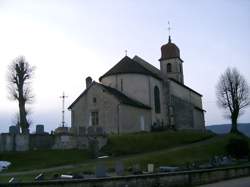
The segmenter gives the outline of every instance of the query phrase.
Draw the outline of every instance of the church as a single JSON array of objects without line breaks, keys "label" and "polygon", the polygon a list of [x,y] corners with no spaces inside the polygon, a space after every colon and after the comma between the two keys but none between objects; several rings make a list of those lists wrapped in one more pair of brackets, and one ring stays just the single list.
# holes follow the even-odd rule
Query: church
[{"label": "church", "polygon": [[167,43],[161,47],[160,69],[155,67],[137,55],[130,59],[127,55],[123,58],[108,71],[99,78],[99,82],[93,81],[91,77],[86,77],[86,88],[72,104],[68,108],[71,112],[71,131],[78,135],[83,135],[95,131],[102,131],[108,134],[115,134],[166,129],[176,129],[174,130],[184,129],[205,130],[204,111],[202,104],[202,95],[184,84],[183,61],[180,56],[180,50],[171,40],[170,35]]}]

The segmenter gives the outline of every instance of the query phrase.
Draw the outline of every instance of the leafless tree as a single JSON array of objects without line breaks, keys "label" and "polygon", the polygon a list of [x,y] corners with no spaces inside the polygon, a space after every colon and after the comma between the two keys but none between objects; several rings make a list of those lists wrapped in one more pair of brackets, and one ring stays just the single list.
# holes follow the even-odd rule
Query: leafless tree
[{"label": "leafless tree", "polygon": [[226,70],[221,76],[219,80],[216,88],[217,102],[220,107],[226,109],[227,113],[228,112],[231,119],[232,124],[231,131],[233,133],[239,133],[237,126],[237,120],[239,115],[242,114],[243,110],[241,110],[249,105],[250,105],[250,101],[249,88],[248,84],[244,77],[240,74],[236,68],[227,68]]},{"label": "leafless tree", "polygon": [[24,56],[20,56],[13,60],[13,61],[9,66],[7,75],[9,94],[9,98],[13,100],[17,100],[18,101],[19,113],[18,121],[16,125],[22,130],[22,134],[28,132],[29,126],[30,125],[28,120],[27,119],[27,115],[26,104],[28,104],[32,103],[34,97],[31,91],[31,79],[34,72],[34,67],[31,67],[29,63],[26,61]]}]

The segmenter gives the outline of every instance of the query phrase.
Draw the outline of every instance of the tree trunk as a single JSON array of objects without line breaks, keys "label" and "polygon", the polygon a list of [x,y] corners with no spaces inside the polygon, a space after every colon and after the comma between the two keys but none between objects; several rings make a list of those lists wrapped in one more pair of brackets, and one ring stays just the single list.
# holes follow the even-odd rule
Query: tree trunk
[{"label": "tree trunk", "polygon": [[21,99],[19,101],[19,115],[20,119],[19,123],[21,124],[19,124],[21,128],[22,133],[27,133],[29,127],[26,116],[25,103],[25,101]]},{"label": "tree trunk", "polygon": [[231,133],[239,133],[237,126],[237,121],[238,115],[236,114],[232,114],[231,117],[232,125],[231,129]]}]

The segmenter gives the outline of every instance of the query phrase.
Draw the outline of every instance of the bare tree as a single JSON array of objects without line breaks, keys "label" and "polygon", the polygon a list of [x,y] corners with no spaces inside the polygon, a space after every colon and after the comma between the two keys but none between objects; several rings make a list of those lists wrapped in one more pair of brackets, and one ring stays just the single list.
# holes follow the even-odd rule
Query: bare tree
[{"label": "bare tree", "polygon": [[221,76],[219,80],[216,88],[217,102],[220,107],[226,109],[228,113],[229,112],[232,124],[231,131],[233,133],[239,133],[238,129],[237,128],[237,120],[240,114],[242,114],[243,110],[241,110],[249,105],[250,105],[250,102],[249,87],[244,77],[240,74],[236,68],[231,69],[227,68],[226,70]]},{"label": "bare tree", "polygon": [[32,93],[31,92],[31,79],[34,71],[34,67],[31,67],[29,63],[25,60],[24,56],[20,56],[13,60],[13,61],[9,67],[8,70],[7,77],[8,81],[9,97],[10,99],[19,101],[18,102],[19,110],[19,115],[17,125],[22,130],[22,134],[28,132],[29,126],[30,125],[28,120],[27,119],[27,115],[26,104],[28,104],[32,103],[34,97]]}]

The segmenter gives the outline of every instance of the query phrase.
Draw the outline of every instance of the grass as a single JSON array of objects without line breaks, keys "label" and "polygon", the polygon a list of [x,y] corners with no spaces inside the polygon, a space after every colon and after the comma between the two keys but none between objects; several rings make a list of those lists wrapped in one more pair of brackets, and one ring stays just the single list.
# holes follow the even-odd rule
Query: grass
[{"label": "grass", "polygon": [[172,132],[166,131],[168,132],[140,133],[126,134],[118,136],[110,136],[108,140],[108,144],[101,150],[107,154],[116,156],[123,155],[142,153],[165,149],[178,146],[192,143],[206,139],[210,138],[215,135],[211,134],[213,133],[205,132],[204,133],[193,131],[182,131]]},{"label": "grass", "polygon": [[79,163],[83,162],[89,159],[90,157],[88,152],[84,150],[79,150],[74,149],[70,150],[39,150],[35,151],[19,152],[10,152],[0,153],[0,160],[4,160],[8,161],[12,163],[8,170],[8,172],[17,171],[23,171],[35,169],[53,167],[62,165]]}]

